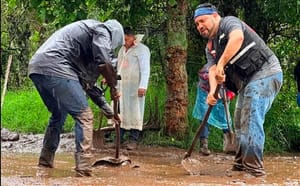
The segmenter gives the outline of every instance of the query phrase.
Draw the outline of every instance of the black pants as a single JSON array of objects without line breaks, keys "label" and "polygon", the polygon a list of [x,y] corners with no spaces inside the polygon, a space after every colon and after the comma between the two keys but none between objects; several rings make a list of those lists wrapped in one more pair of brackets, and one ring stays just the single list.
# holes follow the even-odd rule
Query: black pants
[{"label": "black pants", "polygon": [[125,130],[127,129],[120,128],[120,139],[122,144],[124,141],[124,136],[126,132],[129,132],[129,140],[134,141],[138,141],[140,132],[139,130],[135,129]]}]

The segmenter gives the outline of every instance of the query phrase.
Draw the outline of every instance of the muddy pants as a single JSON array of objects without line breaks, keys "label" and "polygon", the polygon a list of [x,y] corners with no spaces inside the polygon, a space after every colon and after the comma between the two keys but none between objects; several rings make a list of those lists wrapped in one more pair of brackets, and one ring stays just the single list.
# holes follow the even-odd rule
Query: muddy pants
[{"label": "muddy pants", "polygon": [[238,142],[238,147],[236,157],[235,156],[234,168],[248,172],[253,175],[258,176],[265,174],[263,164],[263,151],[265,139],[264,129],[263,126],[266,114],[269,110],[271,106],[273,101],[280,89],[282,84],[282,73],[279,73],[262,79],[250,81],[244,89],[240,93],[237,100],[235,112],[234,116],[236,133]]},{"label": "muddy pants", "polygon": [[75,121],[75,134],[76,152],[75,154],[76,170],[90,171],[91,161],[92,154],[91,156],[93,121],[93,115],[88,103],[83,89],[78,81],[67,79],[36,74],[31,74],[30,77],[34,83],[44,103],[51,114],[44,138],[43,142],[43,146],[40,157],[40,161],[42,160],[46,165],[49,164],[49,168],[53,166],[54,154],[58,147],[63,126],[68,113],[71,115]]}]

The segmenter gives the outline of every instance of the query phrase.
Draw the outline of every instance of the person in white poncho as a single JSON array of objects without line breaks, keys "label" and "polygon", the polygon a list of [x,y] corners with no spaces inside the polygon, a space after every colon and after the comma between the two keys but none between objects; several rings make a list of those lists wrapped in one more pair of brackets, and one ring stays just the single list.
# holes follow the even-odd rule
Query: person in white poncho
[{"label": "person in white poncho", "polygon": [[[143,127],[144,109],[146,92],[148,85],[150,73],[150,51],[148,47],[141,42],[143,35],[136,35],[133,30],[129,27],[124,28],[125,38],[125,44],[120,49],[118,55],[118,72],[121,78],[118,83],[118,88],[121,94],[120,101],[120,108],[121,124],[120,129],[121,139],[121,143],[125,144],[126,144],[126,148],[129,150],[134,150],[137,146],[138,139]],[[127,130],[129,133],[129,140],[125,143],[124,142],[124,135]]]}]

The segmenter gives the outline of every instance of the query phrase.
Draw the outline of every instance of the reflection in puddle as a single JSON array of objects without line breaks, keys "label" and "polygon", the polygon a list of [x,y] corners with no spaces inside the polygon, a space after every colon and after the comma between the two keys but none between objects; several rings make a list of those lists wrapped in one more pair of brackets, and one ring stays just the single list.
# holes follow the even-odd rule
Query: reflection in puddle
[{"label": "reflection in puddle", "polygon": [[[172,185],[176,186],[181,185],[205,185],[209,184],[218,185],[242,185],[246,184],[289,185],[300,185],[300,162],[299,153],[293,156],[283,157],[277,157],[265,156],[264,160],[265,168],[268,175],[264,178],[255,178],[244,175],[237,175],[230,177],[225,175],[226,170],[231,167],[234,157],[229,155],[221,154],[213,154],[209,156],[201,156],[195,153],[194,156],[182,161],[184,150],[180,149],[156,147],[144,147],[135,152],[126,152],[126,156],[130,156],[131,164],[112,167],[110,166],[98,166],[93,168],[93,177],[89,178],[75,178],[73,153],[58,153],[55,158],[55,168],[51,169],[47,168],[40,168],[36,166],[39,154],[33,153],[17,153],[1,152],[1,185],[58,185],[121,185]],[[113,154],[110,152],[96,152],[94,160]]]}]

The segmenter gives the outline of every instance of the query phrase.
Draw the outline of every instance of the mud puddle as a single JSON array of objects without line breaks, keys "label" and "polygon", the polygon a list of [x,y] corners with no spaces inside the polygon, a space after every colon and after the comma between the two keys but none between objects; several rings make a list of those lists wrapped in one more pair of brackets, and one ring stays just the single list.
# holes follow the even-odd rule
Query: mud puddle
[{"label": "mud puddle", "polygon": [[[129,157],[132,162],[129,164],[115,167],[109,166],[98,166],[93,169],[93,177],[85,178],[81,178],[75,177],[75,172],[73,171],[74,163],[73,152],[58,152],[55,158],[55,168],[51,169],[41,169],[36,166],[39,154],[37,153],[1,151],[1,185],[5,186],[22,185],[51,185],[60,186],[70,185],[74,186],[85,185],[119,185],[154,186],[162,185],[171,186],[186,185],[190,186],[207,185],[293,185],[298,186],[300,183],[300,156],[297,154],[286,156],[265,156],[265,168],[268,176],[261,178],[257,178],[242,174],[229,177],[225,175],[226,170],[231,167],[233,160],[233,156],[220,153],[215,153],[207,157],[201,156],[195,152],[192,154],[192,158],[196,159],[202,164],[196,167],[200,173],[196,175],[191,175],[185,170],[181,164],[182,157],[184,156],[184,150],[175,148],[155,147],[142,147],[140,146],[137,151],[132,152],[121,149],[121,154]],[[114,149],[97,150],[94,153],[95,160],[108,156],[114,156]]]}]

